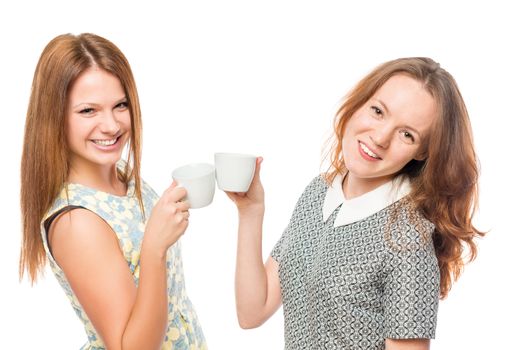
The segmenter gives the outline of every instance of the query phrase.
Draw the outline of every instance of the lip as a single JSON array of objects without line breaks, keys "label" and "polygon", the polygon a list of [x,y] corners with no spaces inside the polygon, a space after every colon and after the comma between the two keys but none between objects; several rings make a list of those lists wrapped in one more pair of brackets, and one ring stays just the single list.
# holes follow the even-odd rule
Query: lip
[{"label": "lip", "polygon": [[[107,146],[101,145],[94,142],[95,138],[90,140],[91,144],[96,148],[102,151],[110,152],[116,150],[120,148],[120,145],[122,141],[122,136],[125,134],[121,134],[116,137],[116,139],[117,139],[115,143],[111,145]],[[97,140],[108,140],[106,139],[96,139]]]},{"label": "lip", "polygon": [[[360,154],[365,160],[372,161],[377,161],[382,160],[382,159],[376,151],[366,143],[359,140],[357,143],[358,150]],[[366,153],[363,150],[360,145],[361,143],[367,147],[372,152],[378,156],[378,158],[375,158],[370,156]]]}]

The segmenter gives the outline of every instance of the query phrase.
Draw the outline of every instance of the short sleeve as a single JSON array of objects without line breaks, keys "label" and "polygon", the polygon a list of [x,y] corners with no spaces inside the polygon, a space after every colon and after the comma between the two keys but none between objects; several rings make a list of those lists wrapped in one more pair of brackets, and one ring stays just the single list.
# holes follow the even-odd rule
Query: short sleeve
[{"label": "short sleeve", "polygon": [[301,210],[301,205],[300,205],[303,194],[296,204],[289,222],[286,228],[272,250],[270,256],[278,263],[280,263],[282,255],[285,250],[289,240],[290,235],[292,235],[294,226],[296,226],[292,224],[297,221],[298,214]]},{"label": "short sleeve", "polygon": [[285,245],[286,241],[287,234],[288,228],[286,228],[281,236],[275,245],[270,254],[270,255],[276,262],[280,263],[281,257],[282,247]]},{"label": "short sleeve", "polygon": [[309,203],[320,200],[315,197],[322,197],[325,193],[327,186],[321,174],[312,180],[304,190],[296,204],[289,222],[286,228],[269,255],[277,262],[280,263],[283,252],[284,252],[289,241],[289,237],[296,231],[297,224],[300,220],[300,217],[304,215],[304,204]]},{"label": "short sleeve", "polygon": [[435,337],[440,288],[440,277],[438,263],[435,253],[431,236],[434,226],[426,220],[424,225],[416,225],[406,222],[397,223],[391,236],[395,244],[389,246],[386,267],[387,274],[385,278],[383,299],[384,313],[384,338],[407,339],[424,338],[431,339]]}]

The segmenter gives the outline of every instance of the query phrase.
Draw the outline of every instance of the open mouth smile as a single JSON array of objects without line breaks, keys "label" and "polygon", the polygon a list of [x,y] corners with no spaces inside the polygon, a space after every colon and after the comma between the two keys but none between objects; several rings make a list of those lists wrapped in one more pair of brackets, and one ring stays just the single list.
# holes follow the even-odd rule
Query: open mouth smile
[{"label": "open mouth smile", "polygon": [[118,136],[111,139],[91,139],[90,141],[94,143],[95,145],[100,147],[109,148],[116,145],[121,138],[122,134]]},{"label": "open mouth smile", "polygon": [[109,146],[113,145],[117,142],[118,138],[113,138],[115,139],[107,140],[92,140],[95,144],[103,146]]},{"label": "open mouth smile", "polygon": [[359,146],[362,152],[369,156],[370,157],[374,159],[380,160],[383,158],[381,158],[368,148],[364,143],[360,142],[359,141]]}]

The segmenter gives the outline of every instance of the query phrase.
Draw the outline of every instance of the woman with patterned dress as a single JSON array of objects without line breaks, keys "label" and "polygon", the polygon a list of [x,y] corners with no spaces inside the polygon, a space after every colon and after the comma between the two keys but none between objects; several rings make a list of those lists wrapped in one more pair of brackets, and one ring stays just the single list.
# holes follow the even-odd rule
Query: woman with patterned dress
[{"label": "woman with patterned dress", "polygon": [[[137,92],[130,66],[122,52],[108,40],[92,34],[71,35],[66,33],[51,40],[42,53],[35,72],[26,122],[21,174],[21,205],[23,221],[23,240],[20,263],[21,278],[26,271],[34,283],[48,260],[52,270],[85,328],[88,340],[81,349],[208,349],[198,319],[185,289],[179,239],[188,226],[188,204],[183,201],[185,190],[174,183],[159,197],[140,177],[141,115]],[[120,159],[126,145],[128,150],[126,161]]]},{"label": "woman with patterned dress", "polygon": [[299,199],[287,227],[264,265],[261,246],[264,209],[264,193],[259,175],[262,158],[258,158],[254,180],[247,194],[227,193],[238,207],[239,219],[236,282],[236,300],[238,320],[242,329],[260,326],[283,304],[286,350],[348,349],[357,350],[429,349],[430,341],[435,335],[439,299],[445,297],[463,268],[463,246],[468,246],[472,260],[477,253],[474,238],[483,234],[472,225],[471,218],[476,205],[478,169],[466,107],[453,77],[430,58],[403,58],[384,63],[363,78],[346,97],[336,116],[328,171],[314,178]]}]

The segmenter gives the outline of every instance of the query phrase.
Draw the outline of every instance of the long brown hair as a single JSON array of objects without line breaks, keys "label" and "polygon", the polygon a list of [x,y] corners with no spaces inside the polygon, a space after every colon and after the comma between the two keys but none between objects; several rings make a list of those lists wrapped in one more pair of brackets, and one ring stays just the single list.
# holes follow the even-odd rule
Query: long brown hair
[{"label": "long brown hair", "polygon": [[[426,142],[427,148],[425,161],[412,160],[396,175],[409,177],[412,185],[411,200],[422,214],[435,225],[433,240],[440,270],[440,298],[446,297],[453,283],[460,275],[466,262],[474,259],[478,251],[474,239],[485,234],[472,226],[472,217],[478,202],[478,182],[479,168],[474,146],[468,113],[464,102],[454,78],[436,62],[429,58],[416,57],[412,58],[402,58],[383,63],[361,80],[345,98],[335,117],[333,141],[330,150],[330,166],[325,177],[330,184],[338,174],[344,174],[347,170],[344,163],[342,152],[342,140],[346,123],[361,106],[365,104],[386,81],[396,74],[405,74],[421,82],[435,100],[438,107],[438,117]],[[464,244],[469,248],[469,256],[466,260],[463,255]]]},{"label": "long brown hair", "polygon": [[21,164],[21,208],[23,233],[19,268],[20,280],[27,271],[33,284],[46,264],[46,255],[42,240],[40,225],[45,214],[49,209],[62,188],[66,185],[69,171],[69,152],[65,131],[65,120],[69,89],[80,74],[90,67],[97,67],[111,73],[120,80],[126,95],[131,118],[131,134],[126,165],[121,175],[121,179],[128,184],[132,178],[135,183],[135,194],[143,211],[140,180],[141,130],[141,114],[136,86],[130,66],[124,55],[113,43],[97,35],[85,33],[77,36],[70,34],[59,35],[48,43],[41,55],[34,74],[25,127],[24,143]]}]

